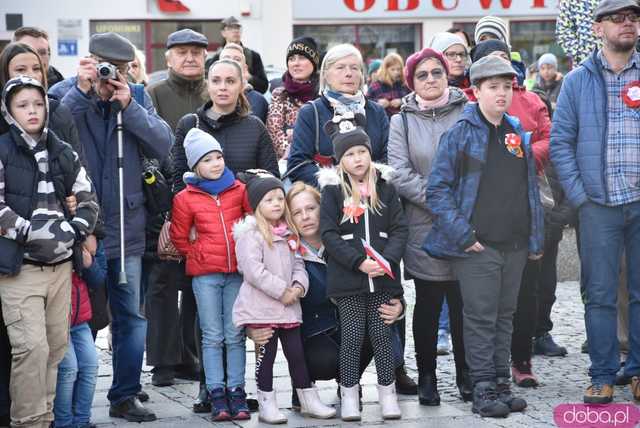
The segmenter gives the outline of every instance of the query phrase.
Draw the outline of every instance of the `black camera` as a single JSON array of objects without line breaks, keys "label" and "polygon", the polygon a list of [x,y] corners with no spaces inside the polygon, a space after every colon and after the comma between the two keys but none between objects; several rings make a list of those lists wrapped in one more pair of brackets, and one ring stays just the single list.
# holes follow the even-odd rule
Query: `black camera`
[{"label": "black camera", "polygon": [[102,80],[108,80],[110,79],[117,80],[117,70],[116,66],[110,63],[106,62],[102,62],[97,65],[97,70],[98,78]]}]

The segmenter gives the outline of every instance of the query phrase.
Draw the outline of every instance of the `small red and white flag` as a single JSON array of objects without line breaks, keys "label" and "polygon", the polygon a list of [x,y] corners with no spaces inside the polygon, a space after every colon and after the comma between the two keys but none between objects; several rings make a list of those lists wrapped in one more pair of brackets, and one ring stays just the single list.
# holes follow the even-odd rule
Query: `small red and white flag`
[{"label": "small red and white flag", "polygon": [[379,253],[368,243],[363,239],[361,237],[362,244],[367,255],[368,256],[378,263],[378,264],[385,272],[388,275],[393,279],[395,279],[395,276],[390,266],[390,262],[386,259]]}]

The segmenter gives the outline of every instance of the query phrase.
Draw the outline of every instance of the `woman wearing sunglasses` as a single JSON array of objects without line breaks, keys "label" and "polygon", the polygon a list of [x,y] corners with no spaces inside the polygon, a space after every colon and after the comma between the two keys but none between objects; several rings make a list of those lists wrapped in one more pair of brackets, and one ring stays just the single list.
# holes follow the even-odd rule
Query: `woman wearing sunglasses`
[{"label": "woman wearing sunglasses", "polygon": [[462,90],[448,85],[449,65],[442,53],[428,47],[412,55],[407,59],[405,74],[407,85],[414,91],[404,97],[401,112],[391,118],[388,152],[389,163],[396,171],[393,181],[402,200],[410,229],[410,236],[404,258],[404,272],[406,279],[414,279],[416,295],[413,324],[419,382],[418,390],[420,404],[434,406],[440,405],[436,376],[438,320],[444,297],[448,300],[456,374],[456,383],[465,402],[471,398],[472,388],[466,367],[462,332],[462,301],[459,285],[448,262],[431,258],[421,247],[432,226],[432,218],[425,201],[425,190],[440,138],[460,117],[467,100]]}]

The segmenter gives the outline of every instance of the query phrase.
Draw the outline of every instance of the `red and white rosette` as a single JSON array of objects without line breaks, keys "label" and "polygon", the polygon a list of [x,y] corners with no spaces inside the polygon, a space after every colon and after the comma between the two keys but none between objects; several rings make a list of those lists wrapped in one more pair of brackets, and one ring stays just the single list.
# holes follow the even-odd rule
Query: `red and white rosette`
[{"label": "red and white rosette", "polygon": [[640,81],[636,80],[629,83],[622,89],[621,96],[625,104],[629,107],[635,109],[640,108]]}]

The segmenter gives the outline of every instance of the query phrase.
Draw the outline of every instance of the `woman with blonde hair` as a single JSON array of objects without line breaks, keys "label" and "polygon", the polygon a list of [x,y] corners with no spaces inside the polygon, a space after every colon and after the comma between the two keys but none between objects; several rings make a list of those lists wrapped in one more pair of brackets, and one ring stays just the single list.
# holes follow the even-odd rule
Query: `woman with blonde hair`
[{"label": "woman with blonde hair", "polygon": [[369,86],[367,97],[381,105],[385,110],[389,117],[399,112],[402,102],[402,98],[411,92],[404,79],[403,70],[404,66],[402,57],[396,53],[390,53],[384,59],[380,68]]},{"label": "woman with blonde hair", "polygon": [[146,65],[145,67],[146,58],[143,52],[136,48],[135,51],[135,56],[134,60],[129,63],[129,68],[128,72],[130,80],[134,83],[141,84],[147,87],[148,81],[148,76],[146,72]]},{"label": "woman with blonde hair", "polygon": [[300,180],[317,187],[316,173],[319,166],[333,166],[333,146],[323,127],[327,121],[337,120],[346,115],[363,114],[366,118],[365,129],[371,140],[372,160],[378,162],[387,162],[387,143],[389,128],[389,122],[383,108],[365,97],[363,91],[365,83],[365,66],[360,51],[352,44],[340,44],[329,49],[322,62],[319,79],[319,87],[320,97],[311,102],[300,109],[294,126],[293,137],[287,164],[287,175],[293,181]]}]

